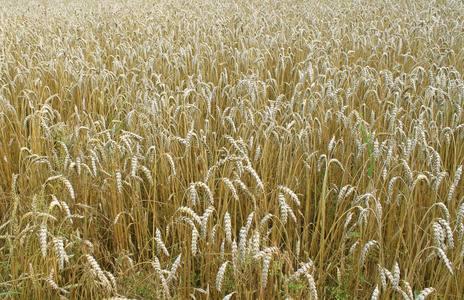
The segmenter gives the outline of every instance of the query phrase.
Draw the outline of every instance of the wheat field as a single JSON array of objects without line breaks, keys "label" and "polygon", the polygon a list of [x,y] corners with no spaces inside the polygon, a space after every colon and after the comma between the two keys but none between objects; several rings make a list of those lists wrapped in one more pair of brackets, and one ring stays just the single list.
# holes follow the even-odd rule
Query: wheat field
[{"label": "wheat field", "polygon": [[464,299],[464,190],[461,176],[464,163],[464,4],[461,0],[333,0],[261,0],[166,0],[72,0],[24,1],[4,0],[0,11],[0,297],[7,299]]}]

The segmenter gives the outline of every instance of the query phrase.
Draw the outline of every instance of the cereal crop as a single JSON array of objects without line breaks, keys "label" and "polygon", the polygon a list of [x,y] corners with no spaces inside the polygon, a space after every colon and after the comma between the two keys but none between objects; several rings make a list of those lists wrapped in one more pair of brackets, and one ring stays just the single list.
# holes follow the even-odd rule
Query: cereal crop
[{"label": "cereal crop", "polygon": [[456,299],[464,298],[464,186],[462,176],[464,160],[464,6],[463,0],[347,0],[343,1],[231,0],[70,0],[26,1],[4,0],[0,12],[0,296],[10,299]]}]

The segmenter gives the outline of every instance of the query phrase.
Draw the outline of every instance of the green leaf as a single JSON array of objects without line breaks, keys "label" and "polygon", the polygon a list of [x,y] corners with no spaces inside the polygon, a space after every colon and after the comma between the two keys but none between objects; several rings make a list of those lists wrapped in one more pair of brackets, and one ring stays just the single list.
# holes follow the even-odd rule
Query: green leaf
[{"label": "green leaf", "polygon": [[360,232],[352,232],[351,234],[350,232],[349,238],[355,237],[358,238],[360,237]]}]

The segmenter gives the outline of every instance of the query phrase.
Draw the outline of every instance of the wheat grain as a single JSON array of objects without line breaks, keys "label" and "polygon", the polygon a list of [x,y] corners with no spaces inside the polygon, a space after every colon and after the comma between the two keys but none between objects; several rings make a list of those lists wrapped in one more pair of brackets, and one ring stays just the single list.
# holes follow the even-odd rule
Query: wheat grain
[{"label": "wheat grain", "polygon": [[232,292],[226,295],[222,300],[230,300],[231,298],[236,292],[234,292],[236,291]]},{"label": "wheat grain", "polygon": [[435,289],[430,287],[428,288],[427,288],[423,290],[416,296],[415,300],[424,300],[426,298],[435,291]]},{"label": "wheat grain", "polygon": [[69,292],[64,289],[59,287],[53,279],[53,270],[51,275],[50,273],[50,276],[46,277],[45,280],[49,285],[52,289],[56,290],[64,294],[69,294]]},{"label": "wheat grain", "polygon": [[232,261],[234,269],[240,268],[239,267],[239,256],[237,244],[235,240],[235,238],[232,243]]},{"label": "wheat grain", "polygon": [[174,263],[173,263],[170,271],[167,278],[166,279],[167,284],[169,284],[175,277],[176,272],[179,267],[181,263],[182,254],[179,254],[179,255],[176,259]]},{"label": "wheat grain", "polygon": [[114,290],[118,289],[117,288],[117,285],[115,276],[111,273],[107,271],[103,271],[104,273],[110,281],[111,285],[111,289]]},{"label": "wheat grain", "polygon": [[224,178],[224,177],[220,179],[226,184],[226,185],[232,193],[233,196],[236,201],[239,201],[238,195],[235,188],[232,183],[228,178]]},{"label": "wheat grain", "polygon": [[414,300],[414,294],[412,289],[410,285],[407,281],[403,281],[405,287],[407,291],[408,292],[405,292],[406,299],[407,298],[412,300],[413,298]]},{"label": "wheat grain", "polygon": [[143,137],[133,132],[122,130],[121,129],[121,133],[124,134],[122,135],[128,138],[132,138],[140,142],[141,142],[145,139]]},{"label": "wheat grain", "polygon": [[60,271],[64,268],[64,261],[69,262],[69,260],[68,256],[65,251],[64,246],[63,238],[61,237],[55,237],[53,240],[53,242],[55,246],[55,252],[57,257],[58,267]]},{"label": "wheat grain", "polygon": [[212,229],[210,233],[210,236],[211,244],[214,244],[215,242],[216,233],[218,225],[219,224],[215,224]]},{"label": "wheat grain", "polygon": [[30,216],[42,217],[46,220],[51,219],[49,220],[58,221],[58,219],[52,215],[47,213],[39,212],[28,212],[23,215],[23,218],[26,218]]},{"label": "wheat grain", "polygon": [[367,242],[364,246],[361,254],[360,261],[359,260],[360,265],[363,265],[366,257],[369,252],[373,246],[377,245],[378,247],[379,243],[375,240],[370,240],[372,241]]},{"label": "wheat grain", "polygon": [[[201,224],[201,217],[196,214],[191,208],[184,206],[178,208],[178,211],[183,212],[187,214],[199,225]],[[192,224],[193,227],[196,225]]]},{"label": "wheat grain", "polygon": [[206,238],[207,230],[207,226],[209,218],[214,211],[215,210],[213,206],[209,206],[201,217],[201,237],[202,239]]},{"label": "wheat grain", "polygon": [[353,218],[354,214],[353,212],[349,212],[346,216],[346,218],[345,222],[343,226],[345,228],[347,228],[350,223],[352,218]]},{"label": "wheat grain", "polygon": [[245,259],[246,251],[246,245],[248,233],[251,227],[251,223],[253,219],[254,213],[253,211],[249,216],[248,216],[246,225],[245,226],[241,228],[239,236],[239,247],[240,259],[243,260]]},{"label": "wheat grain", "polygon": [[379,265],[378,266],[378,267],[380,275],[382,290],[385,291],[386,289],[387,284],[386,280],[386,276],[383,268]]},{"label": "wheat grain", "polygon": [[38,233],[39,235],[40,247],[42,254],[42,255],[45,260],[47,253],[47,228],[45,223],[41,223],[43,224],[41,225]]},{"label": "wheat grain", "polygon": [[379,296],[380,293],[378,285],[377,284],[374,290],[370,299],[373,300],[377,300]]},{"label": "wheat grain", "polygon": [[155,239],[157,246],[158,250],[157,248],[158,253],[159,253],[163,252],[166,256],[170,256],[170,255],[164,243],[161,238],[161,232],[158,227],[157,229],[156,227],[156,234]]},{"label": "wheat grain", "polygon": [[444,178],[446,174],[446,172],[439,172],[436,178],[434,187],[435,191],[438,191],[440,185]]},{"label": "wheat grain", "polygon": [[253,207],[256,207],[256,200],[255,196],[251,193],[244,183],[239,179],[235,179],[237,180],[232,181],[237,184],[242,190],[251,200],[253,204]]},{"label": "wheat grain", "polygon": [[206,196],[206,205],[211,206],[209,205],[213,206],[214,204],[214,200],[213,195],[208,185],[200,181],[201,182],[197,182],[194,184],[200,186],[204,189]]},{"label": "wheat grain", "polygon": [[315,281],[312,275],[308,273],[305,273],[306,279],[307,277],[310,292],[311,296],[311,299],[317,300],[318,299],[318,295]]},{"label": "wheat grain", "polygon": [[274,247],[269,247],[259,252],[253,256],[253,259],[257,260],[270,253],[276,253],[280,250],[277,247],[273,246]]},{"label": "wheat grain", "polygon": [[225,239],[228,243],[232,243],[232,228],[230,214],[227,212],[226,212],[224,217],[225,229],[226,239]]},{"label": "wheat grain", "polygon": [[310,260],[310,261],[304,264],[288,278],[288,281],[290,281],[298,279],[298,277],[307,273],[311,273],[310,270],[313,269],[314,265],[313,261]]},{"label": "wheat grain", "polygon": [[338,205],[345,197],[347,190],[352,186],[350,185],[345,185],[341,190],[340,188],[339,194],[337,200]]},{"label": "wheat grain", "polygon": [[94,252],[94,248],[95,248],[93,243],[88,240],[83,240],[83,242],[89,249],[92,254]]},{"label": "wheat grain", "polygon": [[[211,164],[212,164],[214,159],[213,158],[213,154],[206,142],[207,141],[205,141],[201,138],[199,139],[205,150],[207,154],[208,158],[208,162]],[[205,182],[207,182],[206,179]]]},{"label": "wheat grain", "polygon": [[34,227],[33,227],[28,224],[26,228],[21,231],[15,237],[17,241],[19,238],[19,244],[20,246],[24,246],[26,239],[27,238],[29,237],[28,233],[32,231],[33,231]]},{"label": "wheat grain", "polygon": [[139,157],[136,156],[132,157],[131,162],[131,175],[132,177],[136,177],[137,170],[138,166],[138,158]]},{"label": "wheat grain", "polygon": [[122,177],[121,173],[119,169],[118,169],[115,171],[116,175],[117,189],[120,196],[122,193]]},{"label": "wheat grain", "polygon": [[454,274],[452,267],[452,263],[451,262],[446,255],[444,251],[440,248],[435,248],[436,252],[441,259],[442,259],[445,264],[446,268],[447,268],[451,275],[455,275]]},{"label": "wheat grain", "polygon": [[448,196],[446,201],[448,204],[451,200],[454,194],[456,187],[454,184],[452,184],[449,190]]},{"label": "wheat grain", "polygon": [[151,186],[153,183],[153,176],[152,178],[151,172],[147,167],[142,165],[142,166],[139,167],[145,175],[147,179]]},{"label": "wheat grain", "polygon": [[453,181],[454,186],[458,186],[461,176],[463,167],[463,165],[460,165],[456,171],[455,173],[454,182]]},{"label": "wheat grain", "polygon": [[261,145],[258,145],[258,147],[256,149],[254,157],[254,162],[257,162],[261,154]]},{"label": "wheat grain", "polygon": [[195,256],[197,252],[197,245],[199,237],[199,234],[197,229],[195,228],[197,227],[193,227],[192,232],[191,248],[191,252],[193,256]]},{"label": "wheat grain", "polygon": [[221,260],[224,260],[224,256],[225,242],[227,240],[223,240],[221,243],[220,248],[220,256]]},{"label": "wheat grain", "polygon": [[287,224],[288,210],[288,206],[285,201],[285,198],[282,193],[279,193],[279,196],[278,196],[280,208],[282,222],[284,225]]},{"label": "wheat grain", "polygon": [[173,158],[172,157],[169,153],[164,153],[168,158],[169,163],[170,163],[172,175],[175,177],[176,177],[176,169]]},{"label": "wheat grain", "polygon": [[432,226],[433,226],[433,230],[434,234],[433,235],[435,247],[442,248],[445,240],[445,233],[442,227],[438,222],[434,222]]},{"label": "wheat grain", "polygon": [[154,259],[155,260],[151,262],[152,265],[155,270],[157,276],[160,280],[162,284],[163,290],[164,293],[167,298],[170,298],[170,293],[168,285],[166,280],[161,269],[160,263],[158,257],[155,256]]},{"label": "wheat grain", "polygon": [[441,225],[444,237],[446,237],[447,245],[450,249],[453,249],[454,247],[454,242],[453,233],[449,224],[446,220],[440,218],[437,220],[440,225]]},{"label": "wheat grain", "polygon": [[51,195],[51,196],[53,200],[49,205],[48,211],[52,211],[55,206],[58,206],[61,210],[62,208],[60,201],[56,198],[56,196],[55,195]]},{"label": "wheat grain", "polygon": [[255,178],[257,185],[258,190],[260,191],[264,191],[264,186],[261,180],[256,172],[251,166],[247,165],[244,167],[246,171],[247,171]]},{"label": "wheat grain", "polygon": [[267,284],[267,280],[270,263],[272,257],[272,253],[271,252],[267,252],[269,253],[264,254],[262,272],[261,277],[262,275],[261,284],[262,288],[265,288]]},{"label": "wheat grain", "polygon": [[61,181],[62,180],[66,187],[69,193],[72,200],[75,200],[75,193],[73,188],[69,180],[64,177],[60,177]]},{"label": "wheat grain", "polygon": [[295,203],[296,204],[299,206],[301,206],[301,204],[299,200],[297,195],[291,190],[287,187],[285,186],[280,186],[277,188],[289,195]]},{"label": "wheat grain", "polygon": [[111,289],[111,285],[108,279],[105,274],[101,269],[98,263],[91,255],[88,254],[84,256],[86,257],[88,262],[91,266],[92,270],[94,270],[99,278],[102,285],[106,288],[107,288]]},{"label": "wheat grain", "polygon": [[388,195],[387,199],[386,204],[390,204],[389,203],[391,200],[393,192],[393,188],[396,181],[397,180],[401,177],[398,176],[396,176],[392,178],[389,183],[388,188]]},{"label": "wheat grain", "polygon": [[218,271],[216,279],[216,288],[220,293],[222,288],[222,283],[224,279],[224,275],[226,270],[227,265],[229,262],[230,261],[225,261],[221,266]]}]

